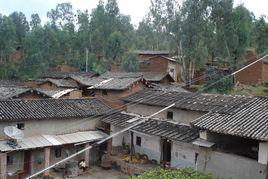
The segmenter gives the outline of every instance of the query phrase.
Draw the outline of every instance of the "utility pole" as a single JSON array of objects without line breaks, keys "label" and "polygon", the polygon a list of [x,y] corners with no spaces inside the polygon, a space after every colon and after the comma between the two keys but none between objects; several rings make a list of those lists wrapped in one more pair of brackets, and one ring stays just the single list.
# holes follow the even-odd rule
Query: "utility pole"
[{"label": "utility pole", "polygon": [[88,72],[88,48],[86,46],[85,50],[85,54],[86,66],[86,72]]}]

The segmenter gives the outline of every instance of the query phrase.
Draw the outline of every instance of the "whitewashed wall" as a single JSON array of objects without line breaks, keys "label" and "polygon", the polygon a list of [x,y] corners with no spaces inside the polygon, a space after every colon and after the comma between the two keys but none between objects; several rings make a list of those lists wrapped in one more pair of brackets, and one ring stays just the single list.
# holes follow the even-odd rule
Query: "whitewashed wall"
[{"label": "whitewashed wall", "polygon": [[[160,137],[154,136],[152,136],[136,132],[134,132],[134,136],[133,134],[134,140],[135,152],[138,153],[142,154],[146,154],[148,157],[148,158],[152,160],[153,159],[160,163],[161,159],[161,150],[160,141]],[[137,136],[141,137],[141,146],[136,145],[136,138]]]},{"label": "whitewashed wall", "polygon": [[192,145],[192,144],[180,142],[173,142],[172,145],[171,162],[171,167],[178,168],[186,167],[190,167],[194,168],[195,166],[195,156],[197,152],[198,154],[198,148]]},{"label": "whitewashed wall", "polygon": [[[130,138],[129,131],[127,131],[125,132],[120,134],[114,137],[113,136],[112,142],[112,146],[116,147],[118,146],[122,146],[122,142],[124,137],[124,141],[126,145],[129,144],[130,144]],[[113,134],[123,129],[123,128],[112,125],[111,126],[111,134]]]},{"label": "whitewashed wall", "polygon": [[[183,122],[181,123],[189,124],[191,120],[192,121],[205,114],[205,112],[198,112],[194,111],[184,110],[173,108],[170,109],[160,113],[154,117],[165,119],[167,118],[167,113],[168,111],[172,111],[173,113],[173,119],[178,122]],[[149,115],[153,114],[158,111],[164,108],[162,107],[154,106],[139,104],[136,105],[128,106],[127,109],[128,112],[136,113],[138,114],[145,115]]]},{"label": "whitewashed wall", "polygon": [[255,160],[240,156],[234,154],[208,150],[200,148],[199,153],[198,161],[197,164],[198,170],[211,173],[216,177],[221,178],[227,179],[231,178],[236,179],[265,179],[267,174],[267,165],[260,164],[257,160]]},{"label": "whitewashed wall", "polygon": [[16,126],[18,122],[19,123],[24,123],[24,136],[27,137],[37,135],[49,134],[52,135],[58,134],[71,133],[79,131],[93,130],[99,122],[97,119],[64,119],[66,120],[58,119],[54,119],[52,120],[33,120],[14,122],[1,122],[0,125],[0,138],[4,139],[8,137],[3,133],[5,125],[6,126]]}]

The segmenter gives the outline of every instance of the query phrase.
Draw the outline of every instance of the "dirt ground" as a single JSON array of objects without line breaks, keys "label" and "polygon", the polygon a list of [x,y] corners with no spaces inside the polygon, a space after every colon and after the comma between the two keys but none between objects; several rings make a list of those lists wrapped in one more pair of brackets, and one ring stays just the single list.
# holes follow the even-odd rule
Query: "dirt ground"
[{"label": "dirt ground", "polygon": [[[99,167],[94,166],[86,173],[77,177],[71,178],[74,179],[124,179],[127,177],[122,172],[112,169],[108,170],[104,170]],[[54,179],[62,179],[62,177],[57,177]]]}]

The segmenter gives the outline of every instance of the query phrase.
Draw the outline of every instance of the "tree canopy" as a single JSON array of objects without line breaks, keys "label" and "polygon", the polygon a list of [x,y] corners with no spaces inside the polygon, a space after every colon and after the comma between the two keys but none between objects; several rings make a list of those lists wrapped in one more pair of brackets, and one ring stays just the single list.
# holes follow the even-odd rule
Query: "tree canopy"
[{"label": "tree canopy", "polygon": [[153,50],[168,50],[183,63],[185,80],[190,83],[195,70],[206,68],[205,63],[212,61],[228,61],[232,70],[238,69],[241,65],[246,48],[255,49],[257,53],[262,54],[268,52],[268,25],[266,16],[258,18],[242,5],[234,7],[233,0],[186,0],[182,2],[178,0],[151,0],[151,5],[148,13],[136,29],[131,23],[130,17],[121,13],[116,0],[108,0],[106,4],[100,0],[97,6],[90,12],[86,10],[74,12],[72,4],[63,2],[47,12],[48,22],[42,22],[38,14],[32,14],[29,21],[22,12],[14,12],[9,15],[0,15],[0,78],[18,77],[23,78],[33,78],[62,64],[73,66],[81,70],[85,70],[85,51],[89,50],[89,69],[101,72],[110,69],[112,64],[120,64],[123,69],[127,71],[137,70],[137,64],[136,57],[130,52],[134,49]]}]

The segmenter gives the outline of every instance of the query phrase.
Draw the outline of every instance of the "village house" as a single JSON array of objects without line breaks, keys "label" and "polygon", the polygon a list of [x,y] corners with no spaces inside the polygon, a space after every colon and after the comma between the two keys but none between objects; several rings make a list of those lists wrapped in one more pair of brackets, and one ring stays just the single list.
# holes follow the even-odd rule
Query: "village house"
[{"label": "village house", "polygon": [[268,97],[255,97],[250,100],[235,110],[231,110],[227,113],[223,113],[219,111],[212,111],[190,123],[200,131],[200,139],[195,143],[199,146],[199,154],[197,162],[197,168],[201,171],[213,173],[215,177],[224,178],[231,178],[240,179],[251,178],[266,179],[268,176],[267,168],[268,160],[268,130],[267,126],[268,114]]},{"label": "village house", "polygon": [[124,104],[121,99],[139,91],[143,90],[148,84],[146,80],[142,77],[142,74],[132,73],[106,73],[98,77],[92,77],[92,78],[73,76],[72,78],[79,84],[79,88],[83,91],[83,97],[87,97],[94,96],[104,101],[112,107],[117,108],[121,108]]},{"label": "village house", "polygon": [[[134,154],[142,157],[149,160],[155,164],[166,164],[170,166],[175,168],[186,167],[194,167],[196,162],[195,155],[196,157],[197,147],[190,143],[198,138],[198,130],[194,129],[187,125],[180,124],[176,122],[172,121],[167,121],[160,119],[154,118],[148,120],[145,122],[140,124],[133,128],[129,131],[122,133],[112,139],[113,150],[115,153],[122,150],[122,146],[128,146],[130,149],[130,151],[134,151]],[[134,123],[142,119],[140,115],[129,113],[118,113],[106,116],[100,120],[108,126],[108,130],[113,134]]]},{"label": "village house", "polygon": [[135,50],[134,53],[138,55],[139,59],[144,60],[148,59],[152,57],[159,56],[169,57],[170,54],[169,51],[166,51],[162,50],[164,51],[150,50]]},{"label": "village house", "polygon": [[163,56],[156,56],[146,59],[140,59],[139,62],[139,71],[144,72],[153,72],[166,74],[167,72],[175,81],[176,82],[181,82],[182,80],[182,70],[183,70],[182,66],[179,62],[172,58]]},{"label": "village house", "polygon": [[[169,57],[169,52],[167,51],[146,51],[138,50],[133,53],[137,54],[139,62],[139,72],[152,72],[164,75],[168,73],[174,80],[176,82],[182,82],[182,65],[178,61],[174,59]],[[114,63],[111,68],[111,72],[118,72],[122,71],[122,70],[119,64],[115,65]]]},{"label": "village house", "polygon": [[[26,100],[16,99],[14,100],[8,100],[0,101],[0,111],[1,115],[0,120],[0,153],[0,164],[1,162],[0,173],[1,179],[12,179],[23,178],[40,170],[88,146],[93,142],[100,140],[108,135],[95,129],[99,121],[98,117],[105,114],[111,109],[97,99],[56,99]],[[82,160],[85,161],[87,167],[100,159],[100,155],[106,150],[105,144],[103,148],[95,148],[75,157],[71,162],[77,163]],[[66,165],[69,163],[65,163],[56,170],[62,168],[68,171],[68,166],[73,166],[72,171],[79,170],[77,165]],[[19,133],[22,138],[15,138]],[[49,170],[43,175],[50,175]],[[20,133],[16,132],[19,128]]]},{"label": "village house", "polygon": [[142,115],[150,115],[162,109],[163,108],[175,103],[175,106],[166,111],[162,112],[155,116],[157,118],[173,120],[180,123],[188,124],[192,121],[198,118],[211,111],[227,111],[237,107],[249,100],[248,98],[240,96],[217,95],[209,94],[195,94],[188,92],[184,92],[170,91],[150,89],[147,89],[142,91],[138,92],[123,99],[126,103],[130,102],[136,104],[127,106],[127,112],[134,113]]},{"label": "village house", "polygon": [[[235,83],[243,84],[247,85],[251,85],[268,82],[268,55],[265,56],[261,58],[263,59],[250,66],[238,72],[234,77]],[[248,60],[244,66],[248,65],[258,60],[257,56],[256,58],[252,58]]]}]

